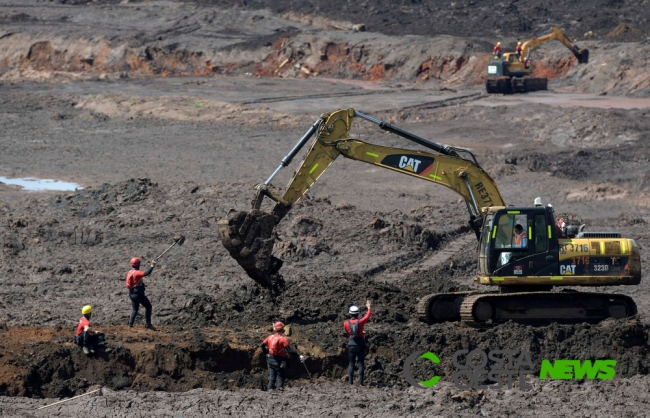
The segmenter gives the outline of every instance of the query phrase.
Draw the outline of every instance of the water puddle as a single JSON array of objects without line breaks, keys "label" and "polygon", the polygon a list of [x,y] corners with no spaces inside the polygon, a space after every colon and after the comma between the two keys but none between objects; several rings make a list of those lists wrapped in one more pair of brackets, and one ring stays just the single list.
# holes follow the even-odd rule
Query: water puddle
[{"label": "water puddle", "polygon": [[75,183],[65,182],[59,180],[49,179],[23,178],[6,178],[0,176],[0,182],[9,185],[15,185],[19,186],[26,191],[73,191],[76,189],[83,189],[80,185]]}]

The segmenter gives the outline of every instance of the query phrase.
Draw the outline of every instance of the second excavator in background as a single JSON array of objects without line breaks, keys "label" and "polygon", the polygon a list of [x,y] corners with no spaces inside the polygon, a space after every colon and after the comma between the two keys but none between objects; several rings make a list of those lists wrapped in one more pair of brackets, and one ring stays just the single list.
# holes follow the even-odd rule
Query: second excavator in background
[{"label": "second excavator in background", "polygon": [[506,52],[498,59],[493,60],[488,64],[487,71],[486,89],[487,93],[506,94],[546,90],[548,85],[548,79],[544,77],[532,77],[532,71],[530,54],[534,48],[544,43],[554,40],[559,41],[571,51],[577,59],[579,64],[589,63],[589,50],[581,49],[568,38],[561,29],[552,26],[547,32],[533,39],[526,41],[521,46],[521,52]]},{"label": "second excavator in background", "polygon": [[[353,109],[343,109],[322,115],[309,129],[265,182],[258,186],[252,209],[248,212],[232,211],[228,218],[218,222],[219,234],[226,249],[256,282],[269,288],[277,287],[282,261],[272,255],[275,238],[274,228],[339,156],[363,162],[447,187],[462,196],[469,214],[469,224],[478,239],[478,273],[474,280],[477,284],[498,286],[499,292],[462,292],[425,295],[421,298],[417,307],[418,317],[427,322],[463,321],[472,325],[503,322],[510,320],[525,322],[548,321],[597,321],[609,318],[624,318],[637,314],[637,306],[630,297],[619,294],[552,290],[559,287],[587,286],[638,285],[641,279],[640,251],[636,242],[615,232],[586,232],[575,226],[559,226],[552,207],[538,202],[529,207],[507,207],[495,182],[480,166],[471,150],[437,143]],[[425,147],[428,151],[421,151],[381,146],[349,137],[353,118],[360,118],[377,124],[380,128]],[[282,168],[286,167],[315,134],[312,144],[283,194],[276,192],[270,184]],[[260,210],[265,196],[277,202],[270,213]]]}]

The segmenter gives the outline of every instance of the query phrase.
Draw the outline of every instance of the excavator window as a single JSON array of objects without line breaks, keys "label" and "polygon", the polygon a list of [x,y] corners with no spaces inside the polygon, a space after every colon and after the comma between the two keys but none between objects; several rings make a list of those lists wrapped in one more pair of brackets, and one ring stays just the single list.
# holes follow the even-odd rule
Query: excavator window
[{"label": "excavator window", "polygon": [[520,211],[509,211],[508,213],[504,214],[499,217],[495,244],[496,248],[527,248],[527,245],[516,245],[516,238],[517,240],[515,229],[516,225],[521,225],[523,231],[527,236],[528,227],[527,216],[525,213],[521,215]]},{"label": "excavator window", "polygon": [[[496,239],[494,245],[498,259],[496,262],[496,267],[500,267],[527,255],[528,253],[528,228],[527,215],[517,210],[505,212],[499,216],[494,234]],[[517,240],[516,225],[522,226],[522,232],[527,239],[525,241]],[[506,251],[497,251],[500,249],[509,249]]]},{"label": "excavator window", "polygon": [[488,214],[484,220],[483,227],[481,233],[481,237],[479,251],[479,271],[483,274],[489,274],[490,270],[488,265],[489,261],[491,235],[493,230],[493,221],[494,215]]},{"label": "excavator window", "polygon": [[534,217],[534,247],[535,253],[546,252],[547,250],[547,229],[546,214],[536,214]]}]

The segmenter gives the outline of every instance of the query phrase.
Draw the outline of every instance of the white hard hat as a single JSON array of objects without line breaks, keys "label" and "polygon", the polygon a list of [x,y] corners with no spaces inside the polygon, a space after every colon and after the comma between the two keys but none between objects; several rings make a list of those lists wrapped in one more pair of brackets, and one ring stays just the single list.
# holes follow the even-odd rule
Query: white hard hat
[{"label": "white hard hat", "polygon": [[349,309],[349,313],[352,314],[359,314],[359,308],[355,305],[351,305]]}]

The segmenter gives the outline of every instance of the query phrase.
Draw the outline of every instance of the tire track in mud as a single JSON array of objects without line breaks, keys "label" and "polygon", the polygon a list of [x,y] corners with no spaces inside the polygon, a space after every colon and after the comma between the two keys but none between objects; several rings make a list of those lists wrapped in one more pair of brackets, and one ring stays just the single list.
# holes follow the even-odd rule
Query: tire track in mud
[{"label": "tire track in mud", "polygon": [[[343,92],[316,94],[295,96],[271,97],[244,101],[240,102],[245,105],[280,102],[292,102],[300,100],[320,99],[363,96],[380,95],[386,96],[397,93],[401,94],[408,92],[417,91],[417,89],[405,89],[398,92],[387,90],[383,90],[359,92]],[[483,99],[488,96],[484,93],[472,93],[472,94],[431,101],[415,105],[401,107],[393,109],[382,110],[382,112],[389,113],[394,113],[412,110],[427,110],[468,103]]]},{"label": "tire track in mud", "polygon": [[428,102],[421,104],[409,106],[405,106],[398,108],[394,109],[386,110],[386,112],[400,112],[412,110],[427,110],[450,106],[463,104],[468,103],[482,99],[488,97],[488,95],[484,93],[480,92],[462,96]]},{"label": "tire track in mud", "polygon": [[[360,96],[377,95],[379,94],[384,95],[394,93],[396,92],[385,90],[379,90],[375,91],[355,92],[347,92],[327,93],[295,96],[273,97],[263,98],[245,101],[240,102],[245,105],[278,102],[290,102],[300,100],[330,98],[349,97]],[[399,92],[400,93],[411,91],[415,91],[417,89],[407,89]]]},{"label": "tire track in mud", "polygon": [[403,280],[413,273],[419,270],[430,270],[445,263],[461,251],[470,248],[474,249],[474,245],[476,240],[474,235],[470,233],[458,237],[442,248],[435,250],[432,255],[421,258],[419,261],[409,263],[407,268],[396,272],[384,273],[385,269],[382,269],[382,273],[375,279],[386,283],[395,283]]}]

